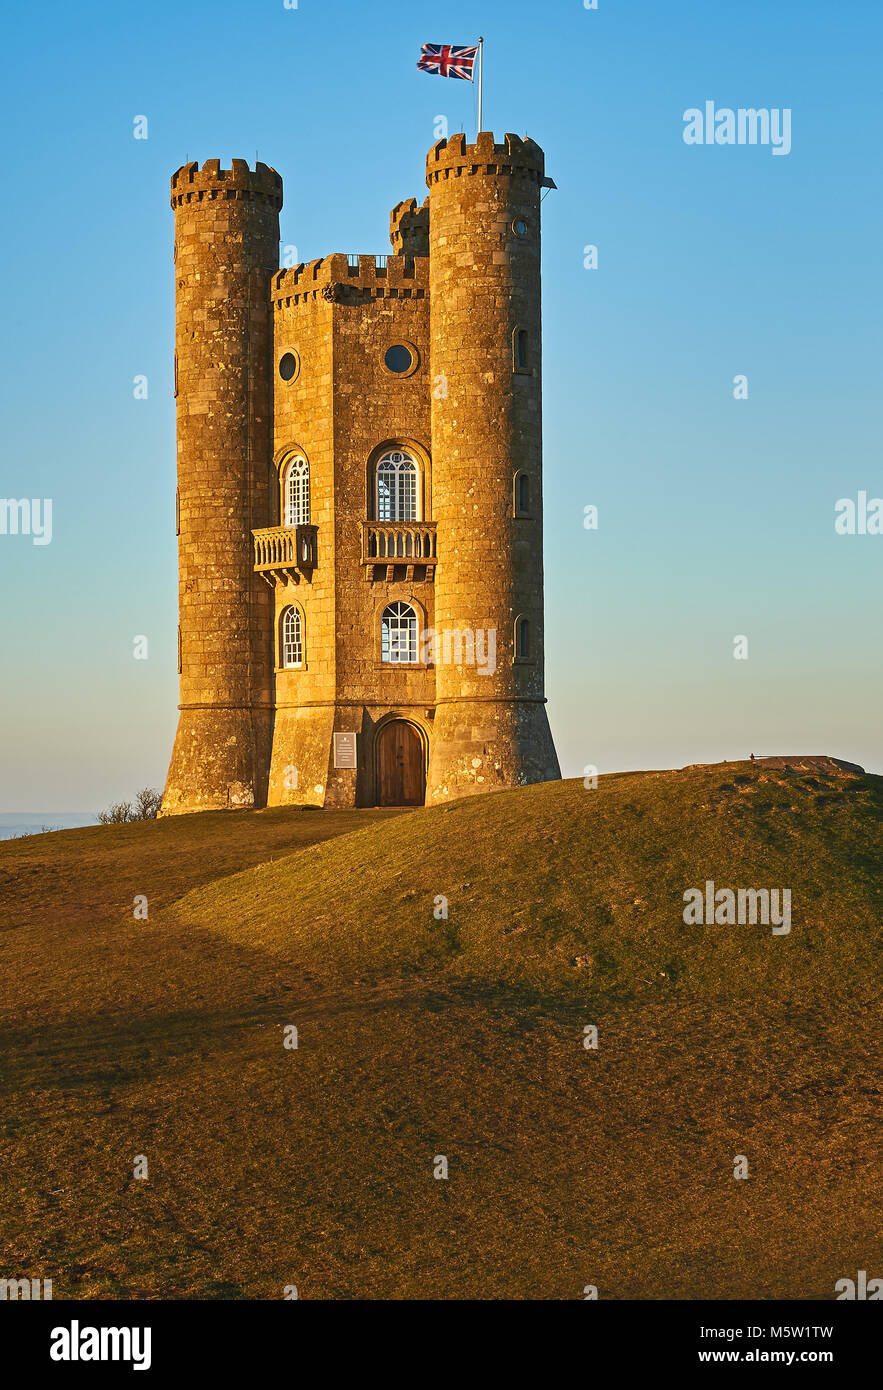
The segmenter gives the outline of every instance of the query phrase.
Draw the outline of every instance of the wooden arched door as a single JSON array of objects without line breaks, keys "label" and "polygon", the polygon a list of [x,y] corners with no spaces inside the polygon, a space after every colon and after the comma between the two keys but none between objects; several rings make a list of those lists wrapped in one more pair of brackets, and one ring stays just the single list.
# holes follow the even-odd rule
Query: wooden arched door
[{"label": "wooden arched door", "polygon": [[406,721],[396,719],[382,726],[378,736],[377,751],[377,804],[381,806],[422,806],[425,801],[425,767],[422,741],[415,727]]}]

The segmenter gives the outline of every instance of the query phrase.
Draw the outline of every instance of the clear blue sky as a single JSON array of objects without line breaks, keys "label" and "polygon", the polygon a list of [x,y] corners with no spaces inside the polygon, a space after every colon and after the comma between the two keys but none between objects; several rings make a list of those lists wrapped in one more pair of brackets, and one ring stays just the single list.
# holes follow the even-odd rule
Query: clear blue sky
[{"label": "clear blue sky", "polygon": [[[5,15],[3,287],[6,327],[0,345],[4,421],[0,496],[54,499],[53,543],[0,535],[3,750],[0,766],[0,811],[88,810],[164,781],[177,717],[171,172],[186,159],[260,157],[284,176],[282,236],[305,260],[332,251],[387,251],[388,210],[404,196],[424,197],[423,168],[437,116],[473,131],[474,88],[416,71],[420,42],[486,43],[485,127],[531,134],[544,148],[558,189],[544,200],[546,578],[548,708],[565,772],[660,766],[778,752],[832,752],[882,772],[880,608],[883,537],[835,535],[834,504],[842,496],[883,495],[880,437],[880,5],[860,2],[601,0],[592,12],[578,0],[389,5],[342,0],[214,0],[16,7]],[[792,108],[792,153],[776,158],[769,147],[686,146],[682,113],[709,100],[719,107]],[[599,531],[583,529],[585,505],[599,506]],[[749,660],[732,659],[735,635],[749,637]],[[133,638],[149,637],[149,660],[133,660]],[[583,269],[585,245],[599,246],[599,269]],[[133,399],[133,377],[148,376],[148,400]],[[733,400],[735,375],[748,376],[748,400]],[[133,139],[135,116],[148,116],[148,140]]]}]

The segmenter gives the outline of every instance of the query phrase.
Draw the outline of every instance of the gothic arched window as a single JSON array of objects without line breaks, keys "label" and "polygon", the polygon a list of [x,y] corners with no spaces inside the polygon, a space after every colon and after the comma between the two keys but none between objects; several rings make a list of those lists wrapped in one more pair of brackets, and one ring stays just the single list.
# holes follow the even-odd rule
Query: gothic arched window
[{"label": "gothic arched window", "polygon": [[377,521],[397,521],[410,522],[419,520],[419,468],[413,455],[402,449],[391,449],[384,453],[378,461],[376,469],[376,502],[375,515]]},{"label": "gothic arched window", "polygon": [[308,463],[302,455],[294,455],[287,462],[282,473],[282,525],[287,528],[292,528],[310,523],[310,483]]},{"label": "gothic arched window", "polygon": [[414,608],[409,604],[402,602],[396,602],[388,605],[383,611],[381,621],[381,658],[383,662],[396,664],[417,662],[418,620]]},{"label": "gothic arched window", "polygon": [[518,616],[515,625],[515,661],[525,661],[530,659],[530,633],[529,620],[523,616]]},{"label": "gothic arched window", "polygon": [[303,620],[299,609],[292,605],[283,610],[280,623],[280,667],[285,668],[299,668],[303,666]]}]

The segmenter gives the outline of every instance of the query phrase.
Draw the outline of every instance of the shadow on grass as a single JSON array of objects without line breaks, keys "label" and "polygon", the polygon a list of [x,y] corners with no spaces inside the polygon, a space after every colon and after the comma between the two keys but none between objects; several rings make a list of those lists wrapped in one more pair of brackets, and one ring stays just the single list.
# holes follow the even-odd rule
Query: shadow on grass
[{"label": "shadow on grass", "polygon": [[11,1095],[26,1088],[74,1088],[142,1083],[176,1063],[238,1045],[249,1030],[354,1015],[368,1015],[406,1008],[434,1015],[458,1009],[474,1009],[505,1021],[505,1033],[523,1036],[542,1024],[581,1026],[587,1001],[565,998],[516,984],[462,981],[441,984],[423,979],[419,984],[405,977],[368,982],[356,992],[334,988],[299,999],[286,989],[265,1000],[227,1009],[198,1009],[143,1016],[84,1015],[40,1030],[17,1028],[0,1029],[0,1051],[5,1058],[0,1078],[0,1095]]}]

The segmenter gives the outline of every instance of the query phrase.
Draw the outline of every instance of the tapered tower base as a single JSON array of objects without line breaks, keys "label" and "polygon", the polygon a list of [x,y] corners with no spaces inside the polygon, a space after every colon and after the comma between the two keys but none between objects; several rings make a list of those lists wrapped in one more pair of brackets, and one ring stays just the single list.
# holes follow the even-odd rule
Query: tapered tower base
[{"label": "tapered tower base", "polygon": [[205,709],[185,709],[181,711],[165,792],[159,814],[163,816],[213,810],[244,809],[266,805],[271,736],[271,710],[209,708]]},{"label": "tapered tower base", "polygon": [[544,701],[503,699],[453,700],[440,704],[435,715],[426,802],[432,804],[473,794],[559,779],[560,769],[549,726]]},{"label": "tapered tower base", "polygon": [[[268,796],[268,805],[315,806],[322,807],[335,802],[327,800],[336,706],[330,703],[325,706],[312,706],[300,709],[288,708],[276,711]],[[354,804],[354,798],[347,804]]]}]

